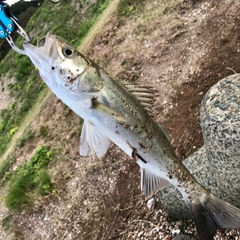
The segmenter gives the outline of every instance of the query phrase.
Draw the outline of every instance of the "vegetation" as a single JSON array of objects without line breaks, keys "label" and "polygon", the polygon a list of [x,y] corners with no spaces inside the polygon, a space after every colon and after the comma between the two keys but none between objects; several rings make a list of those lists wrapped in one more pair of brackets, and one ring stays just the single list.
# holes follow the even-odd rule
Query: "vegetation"
[{"label": "vegetation", "polygon": [[48,128],[45,126],[41,126],[40,129],[40,134],[42,137],[46,137],[48,134]]},{"label": "vegetation", "polygon": [[47,169],[41,169],[43,170],[39,171],[37,180],[38,184],[38,191],[41,196],[44,196],[50,193],[52,189],[51,178],[49,174],[46,170]]},{"label": "vegetation", "polygon": [[[16,78],[16,82],[10,83],[8,87],[11,96],[14,97],[15,101],[11,106],[10,109],[5,109],[0,112],[0,120],[1,118],[0,127],[0,154],[5,151],[8,143],[11,139],[26,114],[36,101],[38,95],[45,85],[37,77],[35,71],[32,67],[30,61],[26,58],[22,56],[16,56],[18,64],[15,68],[15,72],[14,77]],[[0,65],[4,63],[0,63]]]},{"label": "vegetation", "polygon": [[35,136],[34,132],[32,132],[32,130],[28,128],[19,140],[18,147],[21,148],[25,145],[26,142],[34,138]]},{"label": "vegetation", "polygon": [[14,15],[18,17],[19,18],[21,14],[25,12],[28,8],[34,7],[38,7],[39,5],[43,3],[43,0],[32,1],[28,1],[20,0],[21,1],[17,2],[11,6],[11,12],[15,14]]},{"label": "vegetation", "polygon": [[7,215],[7,216],[3,218],[1,223],[2,227],[5,231],[9,230],[11,228],[12,220],[12,215]]},{"label": "vegetation", "polygon": [[9,187],[7,195],[5,201],[7,207],[11,210],[17,210],[31,206],[33,202],[33,197],[36,189],[41,196],[44,196],[50,193],[52,188],[51,179],[47,172],[46,167],[52,159],[52,152],[48,148],[44,146],[40,146],[37,150],[34,156],[26,163],[17,167],[17,168],[12,174],[9,181]]},{"label": "vegetation", "polygon": [[117,13],[119,18],[126,17],[128,17],[132,15],[141,9],[142,5],[147,2],[143,0],[121,0],[119,5]]},{"label": "vegetation", "polygon": [[9,174],[10,169],[15,162],[16,162],[16,160],[15,156],[9,156],[6,160],[2,161],[0,165],[0,185],[1,185],[6,182],[6,181],[10,179],[9,178],[10,172]]}]

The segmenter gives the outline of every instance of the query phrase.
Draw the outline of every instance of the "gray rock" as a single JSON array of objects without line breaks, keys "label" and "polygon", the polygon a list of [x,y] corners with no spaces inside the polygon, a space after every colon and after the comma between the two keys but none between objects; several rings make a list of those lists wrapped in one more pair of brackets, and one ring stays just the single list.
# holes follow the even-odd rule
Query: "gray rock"
[{"label": "gray rock", "polygon": [[189,234],[179,233],[181,234],[178,234],[175,238],[174,236],[173,240],[197,240],[196,236]]},{"label": "gray rock", "polygon": [[[200,118],[204,141],[204,146],[188,158],[184,160],[184,164],[196,179],[202,185],[216,196],[240,208],[240,123],[240,74],[236,74],[225,78],[220,81],[212,87],[205,96],[202,102],[200,111],[201,119]],[[161,202],[165,210],[173,217],[179,219],[183,219],[192,218],[184,203],[180,194],[174,187],[171,186],[159,192]]]}]

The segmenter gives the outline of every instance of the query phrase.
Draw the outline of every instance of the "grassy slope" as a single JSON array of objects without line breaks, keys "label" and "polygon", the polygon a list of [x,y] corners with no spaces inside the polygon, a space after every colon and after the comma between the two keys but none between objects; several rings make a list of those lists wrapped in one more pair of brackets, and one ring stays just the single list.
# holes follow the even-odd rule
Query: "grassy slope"
[{"label": "grassy slope", "polygon": [[[43,89],[39,95],[37,99],[35,99],[35,104],[32,106],[30,111],[24,116],[22,116],[22,120],[20,122],[14,124],[12,127],[13,129],[17,124],[17,129],[16,133],[12,136],[11,140],[8,144],[5,152],[0,154],[0,168],[9,155],[13,152],[15,146],[18,140],[22,135],[27,127],[37,115],[40,111],[42,106],[46,103],[51,94],[48,89]],[[80,49],[82,51],[86,50],[90,45],[95,36],[107,20],[116,7],[119,1],[115,0],[116,1],[112,1],[110,5],[104,13],[98,17],[97,25],[91,29],[87,37],[83,40]],[[31,29],[34,29],[33,20],[36,21],[42,22],[40,18],[40,14],[36,13],[30,21],[28,28],[31,33]],[[43,31],[36,29],[36,35],[40,35],[45,33],[49,31],[49,27],[54,26],[54,21],[48,28]],[[6,63],[11,62],[14,57],[17,53],[11,52],[5,61]],[[36,75],[32,78],[35,80],[38,76],[37,71],[32,71],[25,75],[29,78],[31,77],[29,76]],[[55,7],[59,9],[52,8],[50,11],[51,12],[55,11],[57,15],[61,11],[62,7]],[[76,34],[75,38],[70,41],[76,45],[79,40],[76,39],[78,34]],[[55,28],[55,32],[53,29],[53,33],[57,34],[59,29]],[[42,12],[46,11],[47,6],[43,6]],[[40,79],[40,81],[35,82],[35,84],[42,84]],[[16,72],[16,71],[12,66],[10,70]],[[79,32],[81,32],[81,25],[79,25]],[[16,105],[20,105],[16,98]],[[34,69],[32,65],[29,68]],[[17,113],[11,113],[12,116]],[[82,24],[84,21],[82,18]],[[83,33],[78,33],[81,35]],[[52,16],[54,18],[53,13]],[[88,14],[90,13],[85,13]]]},{"label": "grassy slope", "polygon": [[98,18],[96,22],[96,24],[94,24],[85,38],[78,48],[78,50],[84,53],[87,52],[91,45],[94,39],[101,31],[103,27],[109,20],[112,14],[116,11],[118,3],[121,1],[119,0],[112,0],[108,7],[105,10]]},{"label": "grassy slope", "polygon": [[41,93],[32,109],[26,116],[20,127],[19,127],[17,132],[15,133],[10,142],[8,145],[6,152],[1,156],[0,157],[0,163],[5,161],[8,157],[13,152],[16,145],[18,141],[21,137],[26,129],[36,117],[40,112],[45,103],[46,103],[51,95],[51,91],[49,89],[45,88]]},{"label": "grassy slope", "polygon": [[[44,107],[44,106],[48,101],[51,96],[53,96],[53,94],[49,88],[44,88],[46,89],[43,89],[36,102],[26,116],[20,126],[19,126],[17,131],[13,136],[7,147],[7,151],[5,151],[3,155],[0,155],[0,169],[8,160],[10,155],[15,153],[14,152],[15,148],[17,145],[19,140],[26,130],[31,124]],[[92,42],[96,36],[98,34],[109,19],[112,13],[115,11],[120,0],[113,0],[109,5],[98,18],[96,22],[89,31],[87,36],[84,38],[82,42],[78,48],[79,51],[86,52],[90,46]],[[6,187],[5,187],[1,189],[1,196],[5,196]],[[5,207],[2,206],[4,211]],[[3,198],[2,200],[1,198],[2,202],[4,202]],[[1,232],[0,230],[0,234],[1,236]]]},{"label": "grassy slope", "polygon": [[[24,120],[16,133],[11,140],[11,141],[8,146],[7,151],[1,156],[0,157],[0,162],[2,162],[13,152],[16,145],[18,141],[23,134],[26,129],[36,117],[40,112],[42,108],[52,94],[53,93],[49,90],[51,89],[45,88],[41,93],[36,103],[32,108],[32,109],[26,116]],[[101,30],[102,28],[109,19],[111,15],[116,9],[119,2],[119,0],[113,0],[106,9],[99,17],[98,21],[93,26],[90,30],[88,34],[84,39],[81,44],[78,48],[78,50],[82,52],[86,52],[90,46],[92,42],[96,36]]]}]

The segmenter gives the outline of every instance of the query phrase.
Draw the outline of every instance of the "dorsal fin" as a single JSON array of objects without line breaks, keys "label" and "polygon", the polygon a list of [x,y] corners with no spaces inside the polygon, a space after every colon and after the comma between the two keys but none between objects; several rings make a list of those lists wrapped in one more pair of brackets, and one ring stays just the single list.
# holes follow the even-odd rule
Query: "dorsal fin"
[{"label": "dorsal fin", "polygon": [[143,106],[148,112],[150,116],[153,116],[151,109],[155,100],[156,92],[157,91],[152,88],[154,87],[148,86],[142,86],[138,84],[131,84],[125,83],[124,85],[128,90],[130,92],[138,99]]}]

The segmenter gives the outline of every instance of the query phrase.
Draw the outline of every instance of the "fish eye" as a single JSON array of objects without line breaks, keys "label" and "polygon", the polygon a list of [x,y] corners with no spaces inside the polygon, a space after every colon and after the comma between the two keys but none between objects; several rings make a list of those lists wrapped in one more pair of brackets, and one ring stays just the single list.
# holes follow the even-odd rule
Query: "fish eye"
[{"label": "fish eye", "polygon": [[67,57],[71,57],[72,53],[73,55],[73,50],[69,48],[65,48],[67,49],[63,49],[63,54]]}]

